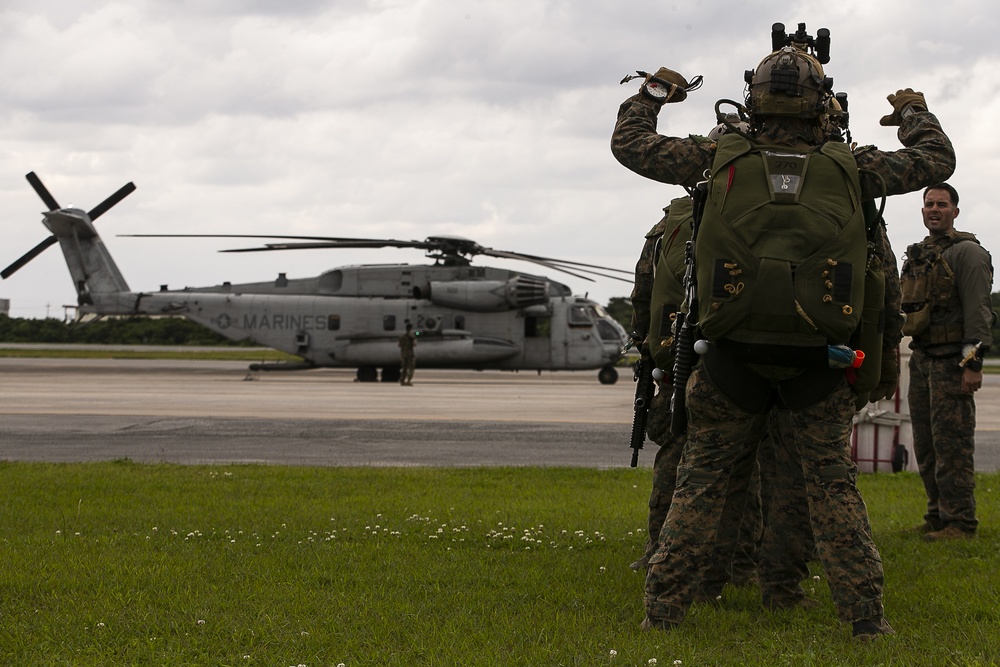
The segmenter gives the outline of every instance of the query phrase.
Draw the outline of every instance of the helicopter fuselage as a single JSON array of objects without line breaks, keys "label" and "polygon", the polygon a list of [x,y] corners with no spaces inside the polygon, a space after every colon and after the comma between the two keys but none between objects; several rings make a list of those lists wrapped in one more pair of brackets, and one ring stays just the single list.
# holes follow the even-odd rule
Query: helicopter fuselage
[{"label": "helicopter fuselage", "polygon": [[569,287],[542,277],[490,267],[455,266],[371,265],[340,267],[310,279],[288,279],[283,275],[267,283],[228,284],[144,293],[92,294],[93,304],[80,307],[83,313],[166,315],[184,316],[236,341],[251,341],[299,356],[315,367],[393,367],[399,364],[398,338],[409,321],[417,334],[417,358],[419,367],[518,370],[579,370],[609,367],[619,358],[626,339],[624,329],[593,300],[571,294]]}]

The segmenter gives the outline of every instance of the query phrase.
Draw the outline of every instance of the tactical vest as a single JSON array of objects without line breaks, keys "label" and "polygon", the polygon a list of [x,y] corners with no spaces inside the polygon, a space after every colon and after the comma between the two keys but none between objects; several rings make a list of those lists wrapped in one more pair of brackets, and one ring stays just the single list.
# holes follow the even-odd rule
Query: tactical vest
[{"label": "tactical vest", "polygon": [[821,368],[827,365],[827,345],[848,344],[859,326],[863,314],[868,250],[859,176],[855,159],[845,143],[829,143],[810,149],[754,145],[737,134],[721,136],[709,179],[708,192],[695,250],[700,328],[704,338],[732,346],[746,362],[798,368]]},{"label": "tactical vest", "polygon": [[684,300],[685,247],[692,234],[693,211],[690,197],[682,197],[670,201],[666,224],[655,255],[654,278],[650,304],[649,345],[656,367],[669,371],[673,365],[672,345],[673,341],[672,327],[676,314]]},{"label": "tactical vest", "polygon": [[900,276],[901,295],[901,309],[907,316],[901,333],[920,339],[925,344],[961,343],[963,339],[963,328],[961,324],[945,325],[930,325],[933,308],[947,308],[953,300],[958,300],[954,271],[944,256],[944,249],[961,242],[968,241],[979,242],[972,233],[954,231],[949,236],[938,239],[931,243],[921,242],[910,245],[907,249]]}]

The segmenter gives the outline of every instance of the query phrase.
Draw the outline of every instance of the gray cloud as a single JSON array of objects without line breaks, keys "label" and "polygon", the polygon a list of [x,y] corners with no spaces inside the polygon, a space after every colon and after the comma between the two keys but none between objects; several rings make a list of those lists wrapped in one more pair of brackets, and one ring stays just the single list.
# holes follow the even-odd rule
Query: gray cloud
[{"label": "gray cloud", "polygon": [[[1000,99],[996,17],[986,1],[958,0],[945,7],[933,2],[801,2],[780,14],[767,1],[606,3],[593,0],[552,0],[515,4],[493,0],[317,0],[291,3],[257,2],[8,0],[0,12],[0,72],[6,84],[0,89],[0,242],[9,262],[43,238],[39,202],[22,177],[35,169],[61,201],[90,207],[129,179],[140,189],[98,224],[133,289],[266,279],[283,270],[296,277],[312,274],[341,263],[422,260],[416,251],[277,254],[265,256],[217,255],[218,242],[117,239],[120,233],[173,232],[356,234],[408,238],[457,233],[498,248],[631,268],[645,232],[678,189],[644,180],[616,164],[607,147],[618,104],[638,87],[617,83],[628,72],[665,66],[706,77],[703,89],[662,113],[660,132],[678,135],[708,131],[715,99],[741,99],[744,72],[768,52],[771,22],[831,28],[833,41],[828,72],[850,96],[854,139],[889,149],[898,145],[893,130],[878,126],[889,93],[903,86],[922,90],[955,142],[960,162],[953,182],[962,192],[962,224],[999,249],[1000,234],[987,222],[997,144],[991,116]],[[0,286],[15,315],[41,317],[75,298],[57,250],[51,250]],[[887,214],[896,251],[922,236],[918,196],[890,200]],[[629,292],[627,284],[564,281],[602,300]]]}]

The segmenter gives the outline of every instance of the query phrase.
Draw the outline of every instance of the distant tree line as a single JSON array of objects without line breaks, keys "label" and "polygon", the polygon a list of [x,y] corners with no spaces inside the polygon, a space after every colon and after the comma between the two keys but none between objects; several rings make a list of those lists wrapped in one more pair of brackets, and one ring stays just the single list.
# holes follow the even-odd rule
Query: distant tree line
[{"label": "distant tree line", "polygon": [[138,317],[101,319],[87,322],[65,322],[56,318],[36,319],[14,318],[0,315],[0,342],[15,343],[66,343],[89,344],[222,346],[245,346],[251,343],[235,343],[196,323],[182,318],[167,317],[157,318]]}]

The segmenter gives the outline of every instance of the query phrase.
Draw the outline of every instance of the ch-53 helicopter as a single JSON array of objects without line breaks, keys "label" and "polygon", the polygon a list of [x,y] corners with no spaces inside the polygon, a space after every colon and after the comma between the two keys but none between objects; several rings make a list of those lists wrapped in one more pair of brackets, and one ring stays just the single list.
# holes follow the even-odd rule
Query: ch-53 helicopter
[{"label": "ch-53 helicopter", "polygon": [[631,282],[603,271],[632,275],[626,271],[483,247],[467,239],[440,235],[420,241],[331,237],[240,235],[135,235],[131,236],[286,239],[259,247],[234,249],[221,252],[246,252],[316,248],[418,248],[435,262],[431,265],[394,264],[343,266],[311,278],[289,279],[283,272],[273,281],[170,290],[165,286],[154,292],[132,292],[92,223],[136,189],[130,182],[90,211],[61,207],[33,172],[25,177],[48,208],[41,221],[52,234],[0,272],[5,280],[51,245],[60,244],[78,296],[78,317],[114,315],[183,316],[235,341],[247,340],[301,357],[302,362],[251,365],[251,370],[298,369],[325,367],[356,368],[358,381],[398,381],[400,373],[398,339],[408,322],[418,335],[417,361],[420,368],[445,368],[519,370],[599,370],[598,380],[611,385],[619,378],[614,365],[628,339],[625,330],[596,302],[573,294],[568,286],[541,276],[470,264],[474,255],[523,260],[589,280],[585,273]]}]

